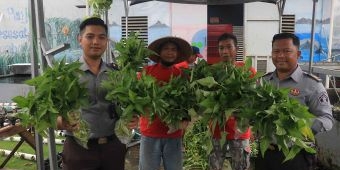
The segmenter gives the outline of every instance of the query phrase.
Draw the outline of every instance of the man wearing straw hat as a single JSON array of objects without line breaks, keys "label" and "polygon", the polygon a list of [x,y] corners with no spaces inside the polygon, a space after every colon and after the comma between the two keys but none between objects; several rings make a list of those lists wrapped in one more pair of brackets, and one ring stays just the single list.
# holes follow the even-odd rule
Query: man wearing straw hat
[{"label": "man wearing straw hat", "polygon": [[[169,133],[169,127],[157,117],[151,122],[149,121],[149,117],[140,117],[140,129],[142,136],[141,135],[139,170],[153,170],[160,169],[161,160],[165,170],[183,170],[182,142],[183,130],[188,124],[188,120],[183,120],[180,125],[182,128],[173,132]],[[180,76],[182,73],[180,69],[173,66],[177,63],[187,60],[190,56],[192,52],[192,49],[189,43],[181,38],[168,36],[158,39],[151,43],[148,48],[156,53],[148,57],[156,64],[145,67],[146,74],[153,76],[160,82],[168,82],[172,76]]]}]

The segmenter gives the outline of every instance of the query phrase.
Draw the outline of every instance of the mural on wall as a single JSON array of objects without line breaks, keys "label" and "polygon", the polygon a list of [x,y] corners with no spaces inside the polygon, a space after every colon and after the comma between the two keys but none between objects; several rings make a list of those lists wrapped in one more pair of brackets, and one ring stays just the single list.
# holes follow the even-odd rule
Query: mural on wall
[{"label": "mural on wall", "polygon": [[336,4],[335,2],[334,17],[334,24],[333,31],[332,48],[332,59],[336,61],[340,61],[340,0],[337,0]]},{"label": "mural on wall", "polygon": [[3,5],[0,1],[0,75],[5,75],[10,74],[9,69],[9,65],[14,63],[18,63],[29,62],[29,46],[28,42],[29,34],[29,24],[27,8],[27,3],[18,3],[19,0],[14,0],[13,2],[6,5]]},{"label": "mural on wall", "polygon": [[45,29],[46,35],[48,42],[51,47],[55,47],[64,43],[66,43],[70,44],[70,48],[69,49],[55,55],[55,59],[59,60],[65,57],[66,58],[66,62],[71,62],[77,60],[81,56],[81,52],[80,47],[77,40],[77,36],[79,32],[78,27],[81,22],[80,18],[76,20],[71,20],[67,18],[49,18],[45,20]]},{"label": "mural on wall", "polygon": [[[310,58],[311,39],[312,17],[313,1],[307,0],[302,0],[298,1],[292,0],[287,1],[284,13],[287,14],[295,14],[295,33],[300,39],[300,45],[301,55],[300,62],[309,62]],[[328,55],[328,50],[329,34],[331,6],[331,2],[328,0],[319,0],[316,7],[316,14],[315,12],[316,23],[314,27],[315,32],[314,47],[314,55],[313,62],[318,62],[327,61]]]},{"label": "mural on wall", "polygon": [[[201,53],[203,53],[206,46],[206,38],[207,34],[206,27],[207,12],[191,13],[187,13],[187,4],[180,4],[163,2],[153,1],[134,5],[129,7],[129,11],[128,16],[148,16],[148,43],[150,43],[158,38],[171,35],[178,36],[186,40],[192,44],[200,48]],[[122,35],[121,30],[121,17],[125,17],[126,13],[123,3],[115,1],[111,7],[109,14],[109,19],[111,24],[109,25],[110,31],[110,36],[113,41],[116,42],[120,40]],[[198,9],[192,11],[206,11],[206,5],[193,5],[191,4],[190,8],[194,8]]]},{"label": "mural on wall", "polygon": [[[29,25],[29,20],[28,1],[14,0],[9,1],[0,1],[0,76],[11,75],[10,67],[12,64],[23,63],[30,63],[30,43],[29,39],[31,35]],[[66,57],[69,61],[74,60],[72,56],[80,56],[80,49],[76,37],[78,33],[78,26],[80,22],[79,13],[64,14],[59,11],[51,15],[50,14],[51,9],[55,10],[58,5],[50,4],[57,1],[49,1],[44,1],[45,17],[45,32],[49,44],[52,48],[67,42],[71,45],[70,49],[57,55],[56,58]],[[61,1],[65,1],[70,8],[76,8],[73,1],[73,5],[70,1],[61,0]],[[62,17],[58,15],[63,15],[68,17]],[[55,18],[54,14],[58,14]]]},{"label": "mural on wall", "polygon": [[[170,3],[154,1],[132,6],[129,7],[129,16],[148,16],[148,44],[154,40],[166,36],[173,35],[181,37],[200,48],[203,53],[206,45],[206,17],[206,13],[194,13],[186,14],[186,21],[181,23],[176,22],[173,18],[176,15],[172,12],[177,9],[177,15],[181,15],[186,12],[187,7],[183,7],[185,10],[181,12],[182,9]],[[19,0],[2,0],[0,3],[0,75],[10,75],[9,65],[19,63],[30,63],[29,36],[30,38],[29,22],[28,2]],[[55,55],[56,59],[66,58],[68,62],[76,60],[81,56],[81,50],[77,41],[78,26],[81,21],[86,15],[85,9],[77,8],[76,5],[84,5],[82,1],[76,0],[61,0],[57,1],[51,0],[44,0],[45,31],[48,42],[52,48],[65,43],[69,43],[71,48]],[[109,11],[108,22],[110,40],[111,44],[120,41],[122,34],[121,17],[125,17],[125,11],[123,1],[114,1]],[[186,29],[187,33],[174,32],[174,28]],[[198,5],[194,8],[199,8],[202,12],[207,8],[203,5]]]}]

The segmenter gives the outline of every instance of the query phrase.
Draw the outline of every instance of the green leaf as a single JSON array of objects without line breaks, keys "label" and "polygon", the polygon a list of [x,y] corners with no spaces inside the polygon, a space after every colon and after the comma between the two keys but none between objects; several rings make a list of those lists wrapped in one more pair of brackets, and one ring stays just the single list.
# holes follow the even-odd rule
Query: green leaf
[{"label": "green leaf", "polygon": [[213,77],[207,77],[197,80],[198,83],[203,86],[210,88],[215,86],[218,85],[218,84]]},{"label": "green leaf", "polygon": [[277,125],[276,126],[276,134],[282,136],[282,135],[286,135],[287,134],[285,129]]},{"label": "green leaf", "polygon": [[283,162],[285,162],[294,158],[298,152],[299,153],[301,150],[301,148],[296,146],[292,146],[294,147],[290,148],[290,150],[288,154],[289,155],[285,155],[285,158]]},{"label": "green leaf", "polygon": [[[13,98],[12,101],[16,103],[17,103],[17,105],[21,108],[29,107],[29,100],[26,98],[22,96],[17,96]],[[30,91],[29,93],[31,93]]]},{"label": "green leaf", "polygon": [[260,139],[260,149],[262,157],[264,157],[265,152],[268,148],[270,144],[271,140],[272,139],[264,137]]}]

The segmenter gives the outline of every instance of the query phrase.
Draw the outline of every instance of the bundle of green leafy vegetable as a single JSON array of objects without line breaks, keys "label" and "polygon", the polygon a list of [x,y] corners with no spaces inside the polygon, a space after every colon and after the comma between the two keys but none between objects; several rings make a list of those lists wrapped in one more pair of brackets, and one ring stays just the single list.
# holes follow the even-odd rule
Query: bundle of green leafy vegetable
[{"label": "bundle of green leafy vegetable", "polygon": [[87,105],[87,90],[84,84],[79,82],[79,77],[83,72],[79,68],[82,63],[76,62],[68,64],[65,63],[65,58],[58,63],[54,63],[53,67],[44,71],[42,75],[29,80],[24,83],[34,87],[34,91],[29,92],[26,96],[15,96],[12,101],[16,102],[20,109],[18,116],[21,120],[22,125],[27,126],[32,126],[42,135],[46,135],[47,128],[57,128],[57,117],[60,116],[71,124],[71,125],[79,123],[79,130],[75,131],[74,134],[80,144],[85,147],[89,136],[89,130],[87,124],[81,118],[80,111],[80,107]]},{"label": "bundle of green leafy vegetable", "polygon": [[188,112],[196,102],[194,92],[190,88],[188,79],[184,76],[172,77],[169,82],[160,84],[155,78],[145,73],[142,69],[147,59],[153,52],[147,49],[145,43],[141,40],[139,40],[137,34],[133,34],[128,37],[129,38],[116,44],[116,48],[119,52],[120,56],[117,56],[117,64],[120,70],[109,73],[109,79],[102,84],[104,88],[108,90],[108,93],[106,99],[116,103],[116,111],[120,117],[117,123],[115,132],[122,142],[127,143],[133,135],[126,126],[127,122],[130,121],[133,116],[142,115],[150,118],[151,123],[157,116],[170,127],[169,134],[180,128],[180,121],[184,119],[190,119]]},{"label": "bundle of green leafy vegetable", "polygon": [[195,115],[196,113],[194,109],[196,105],[196,98],[194,89],[190,87],[190,83],[188,79],[184,76],[178,76],[176,77],[172,77],[169,82],[159,87],[164,94],[161,95],[165,105],[162,111],[153,110],[159,117],[169,128],[168,133],[172,133],[182,128],[179,123],[183,120],[191,120],[191,116]]},{"label": "bundle of green leafy vegetable", "polygon": [[[244,67],[240,67],[224,62],[212,65],[208,65],[205,61],[200,62],[194,69],[192,75],[193,80],[191,84],[195,90],[197,103],[199,108],[198,112],[206,124],[211,124],[212,133],[216,127],[221,128],[222,141],[222,145],[225,141],[226,132],[223,130],[227,119],[238,111],[243,106],[247,106],[249,100],[244,100],[243,96],[248,95],[248,92],[256,87],[256,77],[250,78],[252,73],[249,70],[252,61],[247,60]],[[241,132],[244,132],[247,126],[239,126]]]},{"label": "bundle of green leafy vegetable", "polygon": [[[145,113],[145,108],[149,108],[153,105],[162,105],[161,101],[153,99],[151,98],[154,96],[160,97],[156,91],[157,89],[157,85],[154,78],[147,76],[143,76],[138,80],[137,75],[134,70],[121,70],[119,71],[109,72],[109,79],[101,84],[104,88],[108,90],[108,94],[106,95],[106,99],[116,103],[116,112],[120,119],[116,122],[115,133],[120,140],[124,143],[128,143],[133,136],[132,132],[126,126],[131,119],[135,116],[138,116]],[[148,90],[150,89],[155,89],[152,91]]]},{"label": "bundle of green leafy vegetable", "polygon": [[109,10],[112,3],[112,0],[87,0],[89,4],[94,11],[93,12],[93,16],[99,17],[105,13],[105,11]]},{"label": "bundle of green leafy vegetable", "polygon": [[[116,63],[120,69],[109,72],[108,80],[107,80],[102,83],[102,87],[109,91],[106,97],[106,99],[116,104],[116,112],[120,118],[116,123],[115,132],[119,139],[124,143],[128,143],[133,137],[132,131],[127,128],[127,123],[135,116],[145,113],[145,108],[148,108],[151,104],[156,105],[161,104],[156,101],[152,101],[150,95],[156,95],[156,80],[152,77],[144,75],[139,77],[138,74],[142,75],[143,73],[139,72],[146,63],[146,58],[154,52],[147,49],[144,41],[137,38],[139,34],[133,33],[126,39],[122,39],[119,43],[116,44],[116,49],[119,53],[119,56],[116,56]],[[154,89],[153,94],[149,94],[149,89]]]},{"label": "bundle of green leafy vegetable", "polygon": [[[254,132],[257,132],[260,142],[260,149],[262,156],[268,148],[271,141],[276,140],[277,145],[284,153],[287,160],[293,158],[302,148],[309,152],[314,152],[314,150],[306,144],[314,139],[310,129],[310,121],[313,116],[308,111],[306,107],[301,104],[295,99],[289,98],[287,89],[278,89],[267,82],[257,83],[260,77],[259,73],[250,79],[251,73],[249,69],[251,66],[251,60],[247,59],[244,67],[239,67],[226,63],[220,63],[212,65],[208,65],[205,61],[200,62],[193,70],[191,76],[191,85],[195,90],[198,107],[196,110],[204,123],[210,124],[213,132],[216,127],[220,127],[222,139],[221,144],[225,143],[226,132],[224,132],[225,123],[228,118],[233,115],[237,117],[237,125],[238,131],[243,132],[251,125]],[[212,148],[212,144],[207,144],[207,152],[209,153]]]},{"label": "bundle of green leafy vegetable", "polygon": [[129,35],[126,39],[122,38],[120,42],[116,43],[115,48],[119,53],[119,54],[116,58],[116,63],[120,69],[121,70],[133,70],[136,72],[140,71],[143,67],[147,64],[148,58],[151,54],[154,54],[154,52],[146,48],[147,44],[141,39],[138,38],[138,33],[131,32]]},{"label": "bundle of green leafy vegetable", "polygon": [[308,112],[308,108],[300,103],[297,99],[291,98],[289,96],[290,89],[279,89],[268,82],[262,82],[261,82],[252,93],[254,95],[245,96],[245,100],[251,101],[246,107],[242,107],[240,110],[239,116],[247,122],[250,120],[252,125],[252,130],[257,133],[260,146],[262,157],[273,141],[277,144],[279,149],[282,150],[285,156],[285,161],[289,160],[295,157],[295,155],[303,149],[311,153],[315,153],[315,151],[311,145],[309,145],[312,141],[314,144],[314,136],[311,130],[312,120],[315,116]]}]

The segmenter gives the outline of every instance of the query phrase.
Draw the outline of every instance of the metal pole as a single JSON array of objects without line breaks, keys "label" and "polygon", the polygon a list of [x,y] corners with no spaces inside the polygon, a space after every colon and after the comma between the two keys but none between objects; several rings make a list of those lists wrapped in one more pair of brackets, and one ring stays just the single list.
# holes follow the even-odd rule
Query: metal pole
[{"label": "metal pole", "polygon": [[54,129],[52,128],[48,128],[48,140],[49,156],[50,170],[58,170],[56,154],[56,149],[55,136]]},{"label": "metal pole", "polygon": [[[336,3],[335,5],[336,1],[334,0],[331,1],[331,5],[330,22],[330,28],[328,44],[328,51],[327,60],[328,62],[332,62],[333,61],[332,56],[332,45],[333,35],[334,19],[334,14]],[[332,75],[326,75],[325,82],[325,87],[328,88],[329,88],[329,82],[333,80],[330,80],[330,76]]]},{"label": "metal pole", "polygon": [[333,38],[334,22],[334,16],[335,8],[337,4],[336,5],[336,0],[331,0],[331,6],[330,21],[330,30],[329,34],[328,49],[328,61],[333,61],[332,56],[332,46]]},{"label": "metal pole", "polygon": [[91,14],[90,8],[89,5],[88,0],[85,0],[86,6],[86,13],[85,11],[86,16],[90,16]]},{"label": "metal pole", "polygon": [[316,23],[315,15],[316,11],[315,13],[316,8],[316,4],[318,0],[313,0],[313,10],[312,21],[311,36],[311,43],[310,52],[309,67],[309,71],[310,75],[312,72],[312,68],[314,53],[314,44],[315,32],[314,28]]},{"label": "metal pole", "polygon": [[30,34],[31,32],[30,39],[30,50],[31,68],[31,77],[33,78],[37,76],[38,76],[39,72],[38,71],[39,67],[38,69],[38,51],[37,46],[38,48],[37,37],[37,33],[36,22],[35,17],[36,19],[35,13],[34,0],[29,0],[30,6],[29,4],[30,18]]},{"label": "metal pole", "polygon": [[[107,50],[106,48],[104,60],[105,61],[109,63],[112,62],[111,57],[110,41],[108,41],[107,46]],[[107,25],[109,25],[108,12],[108,11],[107,9],[104,13],[104,20]],[[109,40],[110,38],[110,36],[109,31],[108,29],[107,36]]]},{"label": "metal pole", "polygon": [[[39,49],[41,52],[41,44],[42,38],[46,37],[45,31],[44,20],[43,3],[41,0],[34,0],[35,4],[35,12],[36,16],[37,32],[38,46],[40,47]],[[40,65],[40,69],[44,71],[47,66],[47,62],[42,53],[42,51],[39,56],[39,59],[41,63]],[[48,46],[47,48],[49,49]]]},{"label": "metal pole", "polygon": [[2,163],[0,166],[1,169],[4,168],[4,167],[15,153],[17,151],[24,141],[24,140],[22,137],[18,144],[12,149],[12,151],[10,153]]},{"label": "metal pole", "polygon": [[279,27],[278,32],[281,33],[282,31],[282,15],[280,13],[279,18]]},{"label": "metal pole", "polygon": [[[46,40],[46,36],[45,32],[44,21],[43,0],[35,0],[36,21],[37,23],[37,34],[39,42],[40,51],[42,51],[44,47],[45,50],[50,50],[50,48]],[[54,129],[50,128],[48,130],[48,139],[50,166],[50,170],[57,170],[57,164],[55,142]],[[40,69],[43,69],[47,67],[47,63],[51,61],[47,61],[45,56],[41,53],[40,54],[40,61],[41,59]],[[38,134],[37,131],[36,134]]]},{"label": "metal pole", "polygon": [[[29,0],[29,4],[30,24],[30,34],[31,32],[30,39],[30,44],[31,70],[31,74],[32,78],[36,77],[39,73],[38,70],[38,57],[39,53],[37,39],[37,25],[36,21],[35,4],[35,0]],[[42,138],[36,130],[35,131],[35,139],[36,149],[35,154],[36,152],[36,157],[37,169],[40,170],[44,170],[43,145]]]},{"label": "metal pole", "polygon": [[279,33],[283,32],[282,31],[282,17],[284,10],[286,0],[279,0],[281,1],[277,2],[277,4],[279,15]]}]

